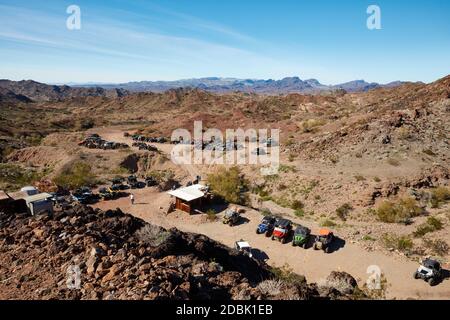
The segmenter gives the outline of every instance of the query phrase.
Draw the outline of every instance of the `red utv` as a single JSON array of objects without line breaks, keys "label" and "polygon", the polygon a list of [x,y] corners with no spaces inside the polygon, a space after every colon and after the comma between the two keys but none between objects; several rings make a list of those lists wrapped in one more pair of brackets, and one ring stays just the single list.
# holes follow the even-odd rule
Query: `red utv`
[{"label": "red utv", "polygon": [[280,219],[275,223],[275,227],[273,231],[271,239],[274,240],[276,239],[282,242],[283,244],[286,243],[292,231],[292,223],[290,220],[286,219]]}]

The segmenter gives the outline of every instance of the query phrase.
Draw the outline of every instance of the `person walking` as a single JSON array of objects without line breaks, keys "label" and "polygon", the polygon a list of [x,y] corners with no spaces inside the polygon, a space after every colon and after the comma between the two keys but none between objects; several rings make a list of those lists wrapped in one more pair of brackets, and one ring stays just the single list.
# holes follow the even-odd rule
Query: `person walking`
[{"label": "person walking", "polygon": [[130,197],[131,205],[134,205],[134,196],[131,192]]}]

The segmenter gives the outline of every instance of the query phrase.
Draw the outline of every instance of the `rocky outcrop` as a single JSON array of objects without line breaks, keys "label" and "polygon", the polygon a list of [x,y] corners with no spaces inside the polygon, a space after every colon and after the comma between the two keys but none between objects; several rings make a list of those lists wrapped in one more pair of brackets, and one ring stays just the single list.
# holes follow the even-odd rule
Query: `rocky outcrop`
[{"label": "rocky outcrop", "polygon": [[303,281],[296,284],[279,281],[284,295],[265,292],[259,284],[275,277],[265,264],[237,252],[202,235],[182,232],[176,229],[164,230],[118,210],[102,211],[79,205],[67,210],[33,217],[23,214],[12,214],[0,213],[0,298],[5,299],[19,298],[24,299],[244,299],[285,298],[312,299],[321,297],[315,287]]}]

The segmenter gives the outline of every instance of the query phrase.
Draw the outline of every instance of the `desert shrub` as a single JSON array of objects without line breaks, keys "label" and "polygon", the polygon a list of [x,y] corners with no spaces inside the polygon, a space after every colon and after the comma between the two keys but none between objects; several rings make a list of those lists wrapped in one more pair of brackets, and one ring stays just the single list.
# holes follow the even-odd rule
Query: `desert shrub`
[{"label": "desert shrub", "polygon": [[260,210],[261,215],[266,216],[268,216],[272,214],[272,213],[268,208],[264,208]]},{"label": "desert shrub", "polygon": [[275,296],[281,293],[281,290],[283,286],[283,282],[279,279],[273,279],[275,280],[269,279],[271,280],[266,280],[259,283],[257,287],[261,292],[262,294],[271,296]]},{"label": "desert shrub", "polygon": [[303,209],[298,209],[294,211],[294,215],[300,218],[303,217],[304,217],[305,213]]},{"label": "desert shrub", "polygon": [[296,210],[300,210],[304,208],[304,204],[299,200],[293,200],[291,204],[291,209]]},{"label": "desert shrub", "polygon": [[413,198],[406,197],[396,202],[388,201],[383,202],[377,209],[376,213],[380,221],[389,223],[402,222],[407,222],[410,218],[418,216],[423,213],[423,209],[417,205],[417,203]]},{"label": "desert shrub", "polygon": [[435,154],[431,149],[425,149],[421,151],[423,152],[423,153],[428,155],[431,156],[436,156],[436,152]]},{"label": "desert shrub", "polygon": [[365,181],[366,180],[364,176],[360,175],[355,175],[355,177],[356,181],[360,182],[361,181]]},{"label": "desert shrub", "polygon": [[398,236],[394,234],[384,234],[382,237],[382,241],[386,248],[391,249],[391,248],[402,252],[409,252],[413,248],[413,244],[412,239],[408,236]]},{"label": "desert shrub", "polygon": [[336,213],[339,218],[345,222],[348,214],[353,208],[350,204],[346,203],[340,206],[340,207],[336,209]]},{"label": "desert shrub", "polygon": [[279,280],[284,281],[292,285],[300,285],[305,284],[306,280],[304,276],[294,273],[292,269],[286,264],[281,267],[271,267],[271,272],[273,275],[274,280]]},{"label": "desert shrub", "polygon": [[248,183],[244,178],[240,171],[239,167],[232,167],[228,169],[221,168],[213,174],[209,174],[207,179],[211,189],[211,192],[218,196],[222,198],[226,201],[232,203],[243,204],[247,203],[247,198],[244,193],[247,188]]},{"label": "desert shrub", "polygon": [[58,175],[54,178],[54,182],[58,185],[65,188],[71,189],[75,189],[84,186],[93,186],[96,182],[96,177],[92,170],[91,166],[87,162],[77,161],[79,162],[74,162],[71,166],[67,167]]},{"label": "desert shrub", "polygon": [[93,128],[95,124],[95,121],[91,118],[82,118],[84,119],[79,119],[76,124],[76,128],[79,130],[87,130]]},{"label": "desert shrub", "polygon": [[149,224],[146,224],[145,226],[136,231],[136,237],[141,241],[151,246],[156,247],[161,245],[167,241],[167,240],[170,236],[170,232],[166,231],[162,228],[161,227]]},{"label": "desert shrub", "polygon": [[325,220],[321,221],[320,226],[325,227],[332,227],[336,226],[336,224],[333,220],[329,219],[323,219]]},{"label": "desert shrub", "polygon": [[217,218],[215,210],[211,209],[206,210],[207,220],[212,222],[217,220]]},{"label": "desert shrub", "polygon": [[289,153],[288,157],[288,161],[291,162],[293,162],[295,159],[296,158],[294,154],[290,153]]},{"label": "desert shrub", "polygon": [[435,240],[429,239],[423,239],[423,243],[425,247],[432,251],[433,254],[441,256],[445,256],[449,251],[449,246],[444,240],[436,239]]},{"label": "desert shrub", "polygon": [[32,146],[36,146],[40,145],[43,139],[44,138],[40,135],[33,134],[33,135],[24,136],[26,137],[24,139],[27,144]]},{"label": "desert shrub", "polygon": [[418,228],[412,234],[416,237],[421,237],[428,233],[436,231],[442,229],[443,225],[442,221],[438,218],[434,217],[428,217],[426,222],[418,226]]},{"label": "desert shrub", "polygon": [[375,177],[372,179],[376,182],[380,182],[382,180],[378,177]]},{"label": "desert shrub", "polygon": [[376,239],[369,235],[364,235],[362,238],[363,241],[375,241]]},{"label": "desert shrub", "polygon": [[450,189],[442,186],[441,186],[431,190],[430,197],[430,202],[432,207],[434,208],[438,208],[442,204],[449,200],[450,200]]},{"label": "desert shrub", "polygon": [[174,179],[175,175],[173,171],[171,170],[159,170],[155,171],[149,171],[151,172],[147,173],[147,177],[151,177],[152,178],[158,183],[163,183],[171,180]]},{"label": "desert shrub", "polygon": [[404,126],[401,127],[397,129],[398,137],[399,139],[403,140],[407,140],[412,138],[412,134],[410,129]]},{"label": "desert shrub", "polygon": [[308,119],[310,120],[303,121],[301,124],[301,129],[302,129],[304,133],[316,132],[319,129],[317,128],[325,124],[325,122],[324,120],[312,119]]},{"label": "desert shrub", "polygon": [[295,172],[298,170],[293,166],[288,165],[280,164],[279,167],[279,171],[282,172]]},{"label": "desert shrub", "polygon": [[396,159],[392,158],[388,158],[387,161],[387,163],[393,166],[398,166],[400,165],[400,161]]},{"label": "desert shrub", "polygon": [[0,163],[0,184],[2,184],[2,188],[6,189],[7,191],[14,190],[23,186],[33,184],[38,181],[42,178],[43,173],[29,168],[25,168],[19,165],[14,164]]},{"label": "desert shrub", "polygon": [[334,164],[338,163],[339,161],[339,159],[337,155],[329,155],[328,159]]}]

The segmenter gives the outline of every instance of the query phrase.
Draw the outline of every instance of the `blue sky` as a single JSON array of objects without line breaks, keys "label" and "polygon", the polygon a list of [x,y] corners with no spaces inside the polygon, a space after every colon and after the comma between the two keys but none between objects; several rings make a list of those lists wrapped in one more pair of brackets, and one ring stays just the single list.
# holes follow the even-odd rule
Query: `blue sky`
[{"label": "blue sky", "polygon": [[[29,79],[50,83],[89,82],[121,82],[147,80],[170,80],[211,76],[249,78],[278,79],[288,76],[298,76],[303,79],[316,78],[324,84],[334,84],[357,79],[386,83],[395,80],[405,80],[431,82],[450,73],[450,0],[415,1],[411,0],[341,0],[282,0],[278,1],[250,0],[148,0],[108,1],[52,0],[42,1],[0,0],[0,77],[16,80]],[[66,29],[66,8],[73,3],[81,8],[81,30]],[[367,6],[377,4],[381,10],[382,30],[369,30],[366,26]]]}]

